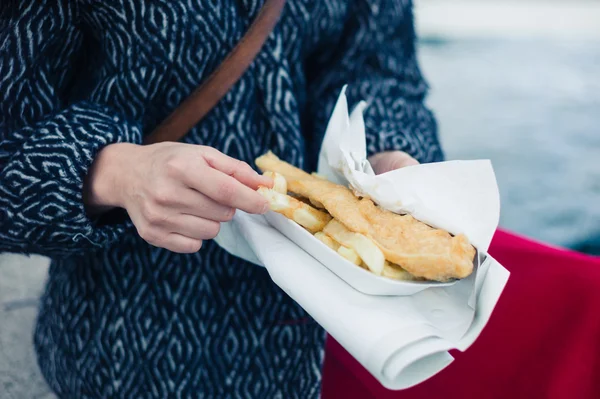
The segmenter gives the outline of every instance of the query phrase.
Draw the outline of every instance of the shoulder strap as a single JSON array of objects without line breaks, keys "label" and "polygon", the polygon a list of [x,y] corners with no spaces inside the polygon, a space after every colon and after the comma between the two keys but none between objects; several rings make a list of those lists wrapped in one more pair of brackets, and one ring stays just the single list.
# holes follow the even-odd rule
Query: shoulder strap
[{"label": "shoulder strap", "polygon": [[230,53],[211,75],[196,89],[149,135],[145,137],[144,143],[149,144],[166,141],[178,141],[210,111],[242,76],[259,52],[269,35],[273,30],[280,16],[286,0],[265,0],[264,4],[246,33]]}]

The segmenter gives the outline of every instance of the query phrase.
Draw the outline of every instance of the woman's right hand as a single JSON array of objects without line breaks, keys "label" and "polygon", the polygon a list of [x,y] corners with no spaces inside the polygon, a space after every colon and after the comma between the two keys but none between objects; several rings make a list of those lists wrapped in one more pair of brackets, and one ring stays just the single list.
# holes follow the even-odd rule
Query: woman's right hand
[{"label": "woman's right hand", "polygon": [[218,234],[221,222],[232,220],[236,209],[256,214],[265,213],[269,208],[267,200],[255,191],[260,186],[272,186],[272,180],[258,174],[248,164],[232,158],[210,147],[179,143],[162,143],[145,146],[125,143],[118,143],[107,146],[99,152],[88,174],[84,191],[84,201],[90,211],[119,207],[126,208],[140,236],[150,244],[181,253],[192,253],[199,250],[203,240],[214,238]]}]

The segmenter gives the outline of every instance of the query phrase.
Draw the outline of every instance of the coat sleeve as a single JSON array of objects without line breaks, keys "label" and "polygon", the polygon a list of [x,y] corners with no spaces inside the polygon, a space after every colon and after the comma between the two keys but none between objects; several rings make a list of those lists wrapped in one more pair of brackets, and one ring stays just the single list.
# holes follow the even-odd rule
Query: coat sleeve
[{"label": "coat sleeve", "polygon": [[353,0],[348,10],[346,23],[339,43],[331,43],[309,58],[306,77],[309,82],[306,121],[305,125],[312,136],[306,138],[312,155],[318,153],[328,120],[343,85],[348,84],[347,95],[351,107],[361,100],[367,101],[368,106],[364,113],[367,138],[367,148],[369,155],[383,151],[396,150],[405,151],[421,162],[441,161],[444,157],[438,139],[436,123],[434,117],[424,104],[427,87],[418,66],[415,47],[415,32],[413,24],[412,2],[407,0],[396,1],[382,0]]},{"label": "coat sleeve", "polygon": [[0,92],[2,96],[0,109],[0,252],[36,253],[53,257],[63,257],[104,246],[117,239],[127,224],[100,225],[86,215],[82,198],[83,181],[97,152],[105,146],[117,142],[141,142],[141,131],[139,125],[116,113],[108,107],[90,103],[69,101],[68,94],[82,42],[82,34],[76,27],[77,11],[75,1],[43,1],[37,2],[12,2],[19,6],[2,8],[0,14],[3,27],[0,31]]}]

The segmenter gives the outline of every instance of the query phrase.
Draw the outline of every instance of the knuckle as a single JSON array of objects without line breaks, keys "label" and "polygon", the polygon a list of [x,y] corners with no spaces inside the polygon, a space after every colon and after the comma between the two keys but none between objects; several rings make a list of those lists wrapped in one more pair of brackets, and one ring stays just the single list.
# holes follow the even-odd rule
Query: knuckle
[{"label": "knuckle", "polygon": [[217,236],[220,230],[220,223],[216,222],[212,222],[207,226],[206,231],[206,235],[207,239],[211,239]]},{"label": "knuckle", "polygon": [[238,174],[244,172],[246,172],[251,169],[250,165],[243,161],[237,160],[235,164],[234,165],[234,174]]},{"label": "knuckle", "polygon": [[218,198],[222,201],[227,203],[231,202],[234,198],[236,193],[236,188],[233,183],[229,182],[224,182],[219,185],[218,190]]},{"label": "knuckle", "polygon": [[269,209],[269,202],[268,200],[257,193],[258,195],[253,197],[251,202],[249,200],[247,207],[249,212],[256,213],[261,213],[265,211],[265,209]]},{"label": "knuckle", "polygon": [[182,161],[176,155],[171,155],[166,159],[165,164],[165,170],[170,177],[175,177],[180,176],[184,172],[185,168]]},{"label": "knuckle", "polygon": [[235,214],[235,208],[229,208],[224,212],[223,219],[225,221],[231,221],[233,218]]},{"label": "knuckle", "polygon": [[217,153],[218,155],[218,151],[214,148],[209,146],[202,145],[198,145],[197,148],[202,156],[213,156]]},{"label": "knuckle", "polygon": [[168,190],[163,187],[160,187],[156,189],[156,190],[153,194],[153,199],[157,204],[164,205],[170,204],[172,202],[172,198],[171,194]]},{"label": "knuckle", "polygon": [[145,225],[137,227],[137,229],[139,236],[147,242],[153,245],[158,245],[159,243],[159,238],[157,233],[151,226],[147,225]]},{"label": "knuckle", "polygon": [[186,243],[186,244],[182,245],[182,251],[186,253],[193,253],[197,252],[201,249],[202,245],[202,240],[191,240]]},{"label": "knuckle", "polygon": [[164,219],[164,218],[161,214],[154,206],[147,204],[143,207],[142,212],[144,217],[146,221],[149,225],[154,226],[161,224],[161,223]]},{"label": "knuckle", "polygon": [[201,159],[203,163],[203,164],[208,165],[210,166],[213,161],[219,154],[219,152],[213,148],[208,146],[198,146],[197,148],[200,160]]}]

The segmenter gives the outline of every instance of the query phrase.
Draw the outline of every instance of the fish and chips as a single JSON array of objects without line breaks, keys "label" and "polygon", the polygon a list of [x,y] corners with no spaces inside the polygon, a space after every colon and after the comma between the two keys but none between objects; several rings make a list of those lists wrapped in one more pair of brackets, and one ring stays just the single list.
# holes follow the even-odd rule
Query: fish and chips
[{"label": "fish and chips", "polygon": [[258,191],[269,201],[271,209],[298,223],[323,243],[353,264],[366,269],[377,275],[392,279],[413,281],[428,280],[444,282],[469,276],[473,270],[473,261],[476,251],[463,234],[453,235],[443,230],[434,228],[407,214],[403,215],[390,212],[378,206],[371,199],[358,197],[347,187],[331,182],[316,174],[310,174],[281,160],[270,152],[256,159],[256,164],[263,173],[271,177],[275,183],[273,188],[261,187]]}]

